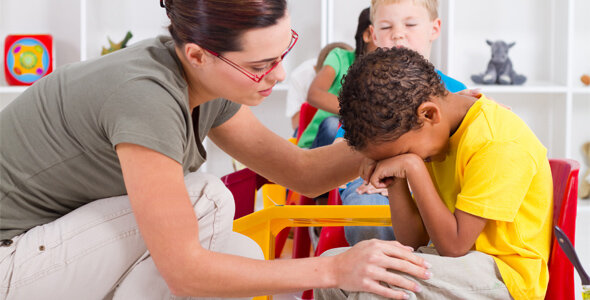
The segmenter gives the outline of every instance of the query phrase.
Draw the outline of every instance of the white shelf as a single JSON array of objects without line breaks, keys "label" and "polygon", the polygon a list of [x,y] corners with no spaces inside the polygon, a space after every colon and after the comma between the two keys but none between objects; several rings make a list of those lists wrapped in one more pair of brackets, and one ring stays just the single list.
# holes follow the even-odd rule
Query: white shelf
[{"label": "white shelf", "polygon": [[590,94],[590,87],[577,87],[572,89],[572,92],[578,94]]},{"label": "white shelf", "polygon": [[[578,214],[590,214],[590,199],[578,199],[578,207],[577,205]],[[582,174],[579,175],[582,176]]]},{"label": "white shelf", "polygon": [[552,94],[565,93],[569,90],[567,86],[538,83],[534,84],[529,84],[521,86],[507,85],[470,85],[469,88],[475,88],[479,89],[483,92],[500,93],[523,94]]},{"label": "white shelf", "polygon": [[0,94],[18,94],[23,92],[28,86],[0,86]]}]

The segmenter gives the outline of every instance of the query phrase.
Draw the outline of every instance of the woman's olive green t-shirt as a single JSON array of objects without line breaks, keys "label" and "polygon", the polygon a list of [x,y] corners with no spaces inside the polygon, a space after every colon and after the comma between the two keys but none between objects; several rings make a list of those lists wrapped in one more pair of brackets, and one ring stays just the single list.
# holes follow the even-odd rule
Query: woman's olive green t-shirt
[{"label": "woman's olive green t-shirt", "polygon": [[[195,109],[198,126],[194,126],[192,113],[189,107],[187,84],[183,77],[183,71],[170,38],[163,36],[145,41],[96,59],[63,66],[31,86],[0,112],[0,239],[11,238],[36,226],[50,222],[93,200],[127,194],[115,146],[121,143],[132,143],[160,152],[181,164],[185,173],[196,171],[207,158],[202,142],[210,129],[224,123],[238,111],[240,105],[224,99],[211,100]],[[193,131],[198,127],[198,137]]]}]

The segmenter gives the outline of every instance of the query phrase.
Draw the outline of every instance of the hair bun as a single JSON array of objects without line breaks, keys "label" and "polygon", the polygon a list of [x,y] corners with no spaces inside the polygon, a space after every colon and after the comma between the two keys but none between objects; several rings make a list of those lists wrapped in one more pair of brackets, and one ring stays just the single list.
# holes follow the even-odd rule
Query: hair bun
[{"label": "hair bun", "polygon": [[168,11],[172,5],[172,0],[160,0],[160,5],[161,7],[166,9]]}]

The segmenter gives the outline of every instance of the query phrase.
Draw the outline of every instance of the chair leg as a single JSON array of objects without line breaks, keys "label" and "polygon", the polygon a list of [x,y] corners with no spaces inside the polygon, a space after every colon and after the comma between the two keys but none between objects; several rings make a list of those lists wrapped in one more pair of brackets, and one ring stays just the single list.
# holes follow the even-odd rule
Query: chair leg
[{"label": "chair leg", "polygon": [[309,231],[308,227],[296,227],[294,229],[293,252],[292,258],[305,258],[310,256],[310,252],[311,242],[309,235]]},{"label": "chair leg", "polygon": [[291,230],[291,229],[292,228],[288,227],[280,231],[278,235],[276,236],[275,241],[275,258],[279,258],[281,255],[285,244]]},{"label": "chair leg", "polygon": [[345,237],[344,231],[343,227],[340,226],[336,227],[323,227],[320,236],[318,244],[314,256],[319,256],[327,250],[335,248],[344,247],[348,247],[349,245]]},{"label": "chair leg", "polygon": [[313,300],[314,298],[313,290],[307,290],[303,292],[302,295],[301,299],[304,300]]}]

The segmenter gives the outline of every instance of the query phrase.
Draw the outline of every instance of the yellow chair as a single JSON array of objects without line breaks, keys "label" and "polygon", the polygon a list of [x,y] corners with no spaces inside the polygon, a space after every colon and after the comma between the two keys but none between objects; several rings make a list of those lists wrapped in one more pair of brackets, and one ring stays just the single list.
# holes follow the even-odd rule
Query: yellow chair
[{"label": "yellow chair", "polygon": [[[389,205],[353,205],[345,206],[323,205],[279,205],[266,208],[235,220],[233,226],[234,231],[245,235],[256,241],[261,248],[267,260],[274,259],[274,254],[275,238],[281,230],[287,227],[306,227],[315,226],[319,227],[336,226],[391,226],[391,219]],[[272,296],[260,296],[253,299],[272,299]]]}]

